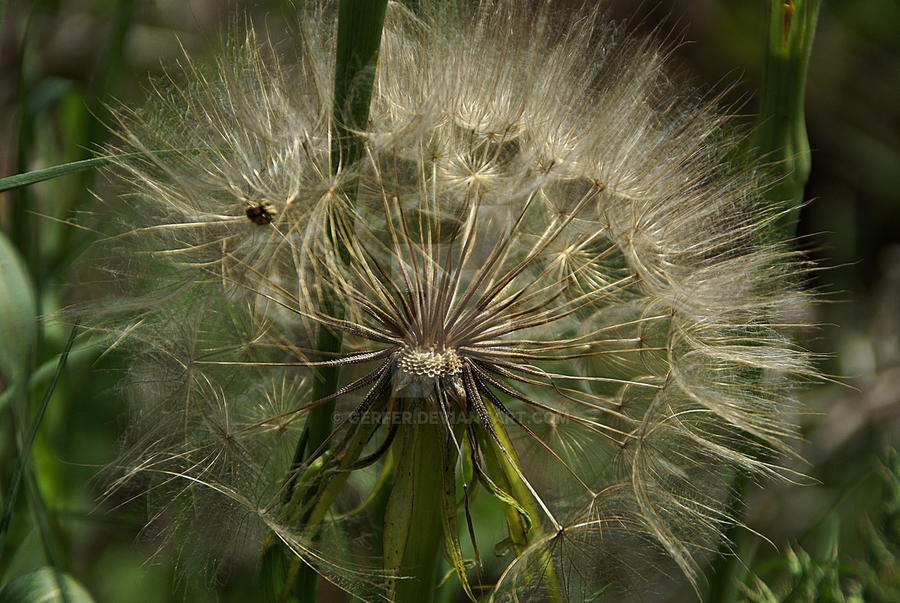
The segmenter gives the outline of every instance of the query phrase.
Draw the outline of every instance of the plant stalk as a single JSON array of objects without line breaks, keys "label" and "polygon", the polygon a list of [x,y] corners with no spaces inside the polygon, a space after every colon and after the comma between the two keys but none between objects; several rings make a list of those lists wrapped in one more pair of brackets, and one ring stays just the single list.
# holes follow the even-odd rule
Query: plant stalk
[{"label": "plant stalk", "polygon": [[391,449],[396,463],[394,481],[385,513],[383,542],[384,568],[399,577],[390,585],[389,594],[394,601],[430,603],[434,600],[442,547],[442,499],[447,485],[455,495],[454,461],[448,462],[447,429],[440,423],[423,422],[419,424],[401,424]]},{"label": "plant stalk", "polygon": [[[358,162],[364,149],[364,141],[360,133],[366,129],[386,9],[387,0],[340,0],[338,7],[338,23],[335,80],[331,130],[332,142],[331,171],[335,174]],[[334,427],[333,417],[335,405],[334,401],[318,406],[311,411],[306,427],[295,452],[295,464],[304,460],[310,454],[319,449],[330,435]],[[320,325],[317,335],[316,347],[318,352],[315,360],[330,360],[342,351],[342,333]],[[339,388],[340,369],[336,367],[322,367],[318,372],[313,387],[313,399],[318,400],[334,394]],[[297,591],[302,601],[316,600],[317,579],[313,569],[305,566],[297,575]],[[323,303],[323,311],[331,316],[342,319],[344,311],[340,301],[335,296],[329,296]],[[352,184],[353,190],[344,190],[351,203],[355,202],[358,184]],[[340,241],[333,241],[342,257],[347,255]]]},{"label": "plant stalk", "polygon": [[767,0],[767,38],[763,81],[760,93],[760,105],[755,132],[754,145],[761,159],[775,167],[780,180],[771,192],[773,199],[785,206],[785,213],[779,221],[779,234],[794,237],[796,233],[799,211],[811,166],[810,148],[806,130],[804,106],[807,71],[821,0]]}]

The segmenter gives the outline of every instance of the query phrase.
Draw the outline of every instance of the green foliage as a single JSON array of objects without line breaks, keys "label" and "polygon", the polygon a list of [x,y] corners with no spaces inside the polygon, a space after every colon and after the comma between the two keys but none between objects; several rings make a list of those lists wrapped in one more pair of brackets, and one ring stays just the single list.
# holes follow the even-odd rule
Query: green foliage
[{"label": "green foliage", "polygon": [[799,547],[789,547],[779,564],[787,575],[786,584],[780,588],[772,587],[758,578],[751,586],[743,586],[742,591],[747,600],[757,603],[779,603],[817,601],[841,602],[848,601],[861,601],[857,596],[845,597],[840,584],[840,569],[838,563],[837,548],[833,548],[831,554],[821,559],[813,559],[806,551]]},{"label": "green foliage", "polygon": [[19,577],[0,589],[0,600],[4,603],[93,603],[94,599],[89,594],[84,587],[68,574],[64,574],[47,567]]},{"label": "green foliage", "polygon": [[867,516],[860,519],[860,529],[865,547],[864,557],[848,562],[859,583],[859,592],[865,601],[882,601],[886,602],[900,600],[900,455],[892,448],[881,463],[877,470],[882,483],[882,506],[871,518]]},{"label": "green foliage", "polygon": [[4,233],[0,232],[0,308],[4,308],[0,315],[0,412],[12,400],[19,398],[27,388],[33,348],[36,342],[37,331],[36,327],[37,309],[33,285],[22,260],[18,252]]},{"label": "green foliage", "polygon": [[855,552],[849,544],[845,551],[839,538],[839,519],[834,515],[819,531],[825,543],[821,554],[811,553],[798,544],[789,546],[783,555],[762,564],[741,588],[744,597],[755,603],[790,603],[811,601],[859,603],[863,601],[887,603],[900,600],[900,457],[894,449],[890,449],[875,470],[881,492],[881,499],[870,514],[852,515],[847,519],[855,524],[862,538],[862,549]]},{"label": "green foliage", "polygon": [[0,179],[0,192],[9,190],[61,177],[104,166],[109,163],[109,158],[99,157],[64,164],[24,173],[10,176]]}]

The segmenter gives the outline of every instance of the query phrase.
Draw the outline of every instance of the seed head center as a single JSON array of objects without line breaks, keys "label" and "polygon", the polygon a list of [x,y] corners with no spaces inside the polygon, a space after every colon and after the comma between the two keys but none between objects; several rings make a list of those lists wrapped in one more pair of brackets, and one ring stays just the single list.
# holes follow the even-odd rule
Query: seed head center
[{"label": "seed head center", "polygon": [[455,349],[451,348],[447,349],[433,346],[424,347],[416,346],[405,346],[399,351],[398,363],[400,370],[410,377],[427,378],[431,379],[447,377],[458,374],[462,368],[462,363]]}]

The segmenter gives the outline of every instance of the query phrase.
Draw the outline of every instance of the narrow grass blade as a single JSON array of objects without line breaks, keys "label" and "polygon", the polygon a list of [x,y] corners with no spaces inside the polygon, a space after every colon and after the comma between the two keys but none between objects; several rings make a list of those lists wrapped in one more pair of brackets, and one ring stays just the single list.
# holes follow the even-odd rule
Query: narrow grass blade
[{"label": "narrow grass blade", "polygon": [[30,456],[31,447],[54,390],[64,367],[73,344],[77,330],[77,324],[72,329],[65,348],[61,356],[54,376],[44,394],[41,405],[31,425],[28,433],[21,446],[14,470],[11,483],[8,489],[8,495],[5,502],[2,516],[0,516],[0,543],[4,537],[9,527],[18,489],[22,479],[26,465]]},{"label": "narrow grass blade", "polygon": [[94,168],[104,166],[110,162],[110,157],[98,157],[50,167],[20,174],[10,176],[0,179],[0,192],[17,188],[52,179]]},{"label": "narrow grass blade", "polygon": [[32,515],[35,521],[44,552],[44,556],[52,571],[62,603],[71,603],[71,599],[62,573],[59,568],[59,554],[51,533],[51,528],[47,508],[39,488],[34,468],[26,464],[26,473],[25,478]]},{"label": "narrow grass blade", "polygon": [[[46,168],[0,178],[0,192],[14,189],[44,181],[88,170],[102,167],[116,161],[125,161],[145,157],[145,153],[129,153],[118,155],[111,155],[71,162]],[[175,150],[166,150],[153,153],[161,156],[166,154],[182,152]]]}]

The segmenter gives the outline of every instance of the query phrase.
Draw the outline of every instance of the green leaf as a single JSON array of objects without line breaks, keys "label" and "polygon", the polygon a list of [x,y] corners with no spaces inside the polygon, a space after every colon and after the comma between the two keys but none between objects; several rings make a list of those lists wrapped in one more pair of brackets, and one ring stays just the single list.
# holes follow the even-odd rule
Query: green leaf
[{"label": "green leaf", "polygon": [[70,603],[93,603],[93,599],[85,588],[70,576],[59,572],[50,567],[45,567],[28,574],[23,575],[4,586],[0,591],[0,600],[4,603],[47,603],[59,601],[66,601]]},{"label": "green leaf", "polygon": [[486,473],[479,471],[479,479],[497,499],[504,503],[504,513],[509,531],[510,540],[517,556],[524,551],[540,525],[538,509],[520,474],[518,463],[511,439],[493,407],[488,405],[486,409],[494,432],[499,439],[499,443],[489,436],[486,428],[479,429],[475,437],[480,440],[481,445],[477,447],[484,456]]},{"label": "green leaf", "polygon": [[10,176],[0,179],[0,192],[17,188],[48,180],[102,166],[107,164],[111,161],[111,157],[99,157],[95,158],[72,162],[20,174]]},{"label": "green leaf", "polygon": [[[120,162],[146,157],[146,153],[137,152],[115,155],[110,155],[66,163],[59,165],[5,177],[0,179],[0,192],[1,192],[76,173],[91,169],[102,167],[115,161]],[[170,150],[154,151],[153,155],[162,156],[173,153],[188,152],[192,151]]]},{"label": "green leaf", "polygon": [[504,505],[516,511],[521,519],[521,530],[515,532],[517,536],[516,541],[521,543],[527,536],[532,524],[532,520],[527,509],[517,501],[515,497],[506,492],[494,483],[494,481],[477,465],[475,465],[476,475],[479,481],[484,484],[488,491],[498,500]]},{"label": "green leaf", "polygon": [[25,393],[31,364],[31,353],[37,336],[36,323],[37,309],[34,288],[24,263],[15,247],[5,234],[0,231],[0,314],[0,411],[12,398]]},{"label": "green leaf", "polygon": [[[529,543],[540,531],[539,514],[537,503],[525,481],[511,440],[493,405],[486,405],[486,410],[494,436],[489,438],[487,426],[479,426],[474,437],[479,438],[481,445],[477,447],[483,455],[487,472],[480,474],[480,480],[503,504],[503,510],[508,527],[509,543],[517,555],[521,555],[526,549]],[[542,571],[530,577],[536,585],[540,583],[547,593],[547,600],[555,603],[565,600],[557,572],[548,553],[544,550],[543,555]],[[494,475],[493,479],[488,478],[488,474]]]},{"label": "green leaf", "polygon": [[451,451],[447,441],[443,455],[442,476],[441,517],[444,537],[444,541],[447,557],[457,574],[464,591],[471,601],[477,601],[469,583],[466,573],[465,561],[461,548],[457,524],[456,475],[455,476],[456,456],[455,451]]}]

